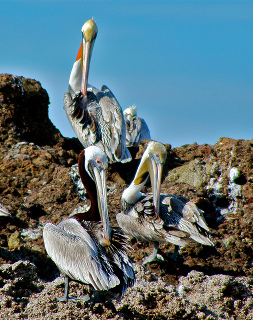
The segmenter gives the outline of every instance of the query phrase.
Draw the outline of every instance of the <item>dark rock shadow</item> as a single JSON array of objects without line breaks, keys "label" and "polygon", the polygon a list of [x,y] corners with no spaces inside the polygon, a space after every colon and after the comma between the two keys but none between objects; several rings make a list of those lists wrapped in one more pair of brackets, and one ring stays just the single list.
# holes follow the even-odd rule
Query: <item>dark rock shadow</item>
[{"label": "dark rock shadow", "polygon": [[14,263],[20,260],[27,260],[34,264],[37,268],[37,273],[40,279],[41,279],[47,282],[53,281],[55,278],[59,276],[59,272],[57,267],[47,255],[41,252],[30,250],[24,247],[19,248],[21,249],[16,249],[12,251],[2,248],[0,248],[0,257],[9,263]]}]

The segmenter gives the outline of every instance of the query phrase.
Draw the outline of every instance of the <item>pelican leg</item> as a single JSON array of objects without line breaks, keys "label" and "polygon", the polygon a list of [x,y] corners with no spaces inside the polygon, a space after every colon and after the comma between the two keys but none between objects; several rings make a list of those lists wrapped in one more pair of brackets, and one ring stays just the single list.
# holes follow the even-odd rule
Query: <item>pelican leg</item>
[{"label": "pelican leg", "polygon": [[175,261],[177,261],[178,257],[181,247],[177,245],[175,245],[175,248],[173,253],[166,253],[166,257],[171,259]]},{"label": "pelican leg", "polygon": [[173,254],[171,255],[171,259],[174,259],[172,260],[177,261],[179,249],[180,247],[177,245],[175,245],[175,248]]},{"label": "pelican leg", "polygon": [[66,302],[68,301],[69,285],[69,280],[68,276],[65,275],[65,284],[64,293],[63,297],[56,297],[57,300],[62,302]]},{"label": "pelican leg", "polygon": [[90,303],[92,303],[93,302],[92,297],[91,299],[88,293],[87,295],[83,295],[83,296],[77,298],[75,297],[68,297],[68,301],[78,302],[80,301],[84,301]]},{"label": "pelican leg", "polygon": [[57,300],[63,302],[73,301],[74,302],[83,301],[92,302],[94,301],[90,298],[89,294],[82,296],[78,298],[74,297],[71,297],[67,294],[69,294],[69,280],[68,276],[65,276],[65,284],[64,293],[63,297],[56,297]]},{"label": "pelican leg", "polygon": [[145,258],[142,264],[142,265],[146,265],[147,263],[154,262],[164,262],[164,258],[156,252],[158,252],[159,244],[159,242],[154,242],[154,248],[152,254]]}]

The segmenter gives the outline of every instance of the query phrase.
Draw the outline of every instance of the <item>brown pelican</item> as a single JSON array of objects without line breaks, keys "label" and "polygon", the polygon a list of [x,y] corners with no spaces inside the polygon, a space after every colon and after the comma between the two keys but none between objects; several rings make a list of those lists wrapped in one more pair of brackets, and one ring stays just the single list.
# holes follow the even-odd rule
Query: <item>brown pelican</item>
[{"label": "brown pelican", "polygon": [[124,114],[125,121],[126,125],[126,143],[127,147],[138,147],[141,141],[151,139],[150,132],[148,127],[144,119],[137,117],[136,106],[132,106],[124,110],[123,114]]},{"label": "brown pelican", "polygon": [[117,100],[109,88],[103,85],[100,91],[88,84],[88,78],[89,68],[92,51],[98,30],[94,20],[89,20],[82,26],[82,43],[78,53],[70,75],[69,84],[69,92],[64,94],[64,107],[69,121],[78,138],[85,148],[91,145],[96,145],[102,149],[106,154],[110,162],[127,162],[132,160],[131,155],[126,146],[126,129],[122,110]]},{"label": "brown pelican", "polygon": [[[57,299],[65,302],[69,300],[68,294],[69,286],[69,278],[92,286],[96,292],[101,291],[110,290],[118,294],[123,294],[128,286],[132,286],[135,278],[132,265],[126,253],[127,245],[126,239],[122,232],[110,228],[109,223],[107,203],[106,175],[107,163],[107,159],[105,153],[99,148],[95,146],[90,146],[80,153],[79,160],[79,166],[80,176],[90,198],[91,204],[90,209],[85,212],[76,214],[73,216],[64,220],[57,225],[48,222],[43,229],[43,235],[45,247],[48,254],[65,277],[65,287],[64,296]],[[88,300],[86,296],[80,299]],[[70,298],[74,300],[78,299]]]},{"label": "brown pelican", "polygon": [[7,216],[11,217],[11,215],[9,211],[1,204],[3,203],[0,203],[0,216],[5,216],[9,217]]},{"label": "brown pelican", "polygon": [[[157,253],[159,246],[159,242],[170,242],[178,246],[184,246],[192,239],[200,243],[207,245],[213,245],[208,233],[209,229],[201,212],[194,204],[187,199],[183,201],[184,197],[169,195],[160,195],[162,172],[162,168],[167,156],[166,148],[159,142],[152,141],[149,142],[138,167],[134,178],[129,187],[124,190],[121,198],[122,212],[117,214],[116,218],[119,225],[127,234],[142,241],[154,242],[154,248],[153,253],[144,260],[143,264],[151,262],[165,260]],[[140,192],[147,180],[148,176],[150,177],[153,195],[145,195]]]}]

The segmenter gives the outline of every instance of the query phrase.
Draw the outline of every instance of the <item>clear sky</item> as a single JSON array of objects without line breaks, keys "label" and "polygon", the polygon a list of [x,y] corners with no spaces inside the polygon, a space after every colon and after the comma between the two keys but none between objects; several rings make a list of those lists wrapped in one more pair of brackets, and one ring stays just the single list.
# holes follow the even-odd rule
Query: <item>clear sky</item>
[{"label": "clear sky", "polygon": [[183,1],[155,0],[131,1],[116,0],[90,1],[34,0],[28,1],[0,0],[0,73],[9,73],[39,80],[50,96],[49,117],[62,134],[69,137],[75,136],[63,111],[63,93],[67,91],[69,75],[81,42],[81,27],[87,19],[94,18],[98,27],[98,35],[94,46],[89,78],[89,83],[99,88],[104,84],[110,88],[117,98],[123,110],[134,103],[138,108],[138,115],[145,119],[150,129],[152,138],[163,143],[171,143],[173,147],[195,142],[213,144],[222,136],[247,139],[253,139],[253,1]]}]

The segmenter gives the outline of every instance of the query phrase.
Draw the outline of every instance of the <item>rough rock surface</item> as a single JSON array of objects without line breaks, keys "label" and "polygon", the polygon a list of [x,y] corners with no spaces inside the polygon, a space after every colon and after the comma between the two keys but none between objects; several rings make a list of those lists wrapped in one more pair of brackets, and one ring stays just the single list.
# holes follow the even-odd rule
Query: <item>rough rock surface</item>
[{"label": "rough rock surface", "polygon": [[[84,302],[64,304],[56,301],[55,297],[63,293],[63,280],[54,264],[46,254],[43,243],[42,234],[43,225],[49,221],[57,223],[69,215],[82,204],[86,205],[90,202],[82,194],[83,202],[80,198],[77,188],[70,176],[82,147],[77,139],[64,138],[48,118],[49,97],[38,81],[5,74],[0,77],[0,200],[12,214],[13,218],[2,218],[0,228],[0,319],[90,319],[253,319],[253,164],[253,141],[222,138],[213,146],[192,144],[173,149],[167,144],[168,157],[164,170],[162,193],[180,194],[195,202],[205,213],[206,219],[212,230],[215,247],[207,247],[193,243],[182,249],[180,257],[176,263],[169,255],[174,245],[168,244],[159,247],[166,261],[162,264],[154,263],[145,268],[141,266],[142,259],[153,251],[152,245],[131,240],[133,250],[128,253],[135,262],[137,282],[133,288],[129,289],[123,298],[90,305]],[[145,141],[137,150],[132,150],[135,159],[129,164],[111,164],[108,171],[108,194],[110,216],[112,225],[116,225],[115,214],[120,211],[120,197],[123,189],[130,183],[146,145]],[[71,294],[79,296],[90,290],[82,284],[71,282]],[[144,191],[151,192],[148,185]]]}]

